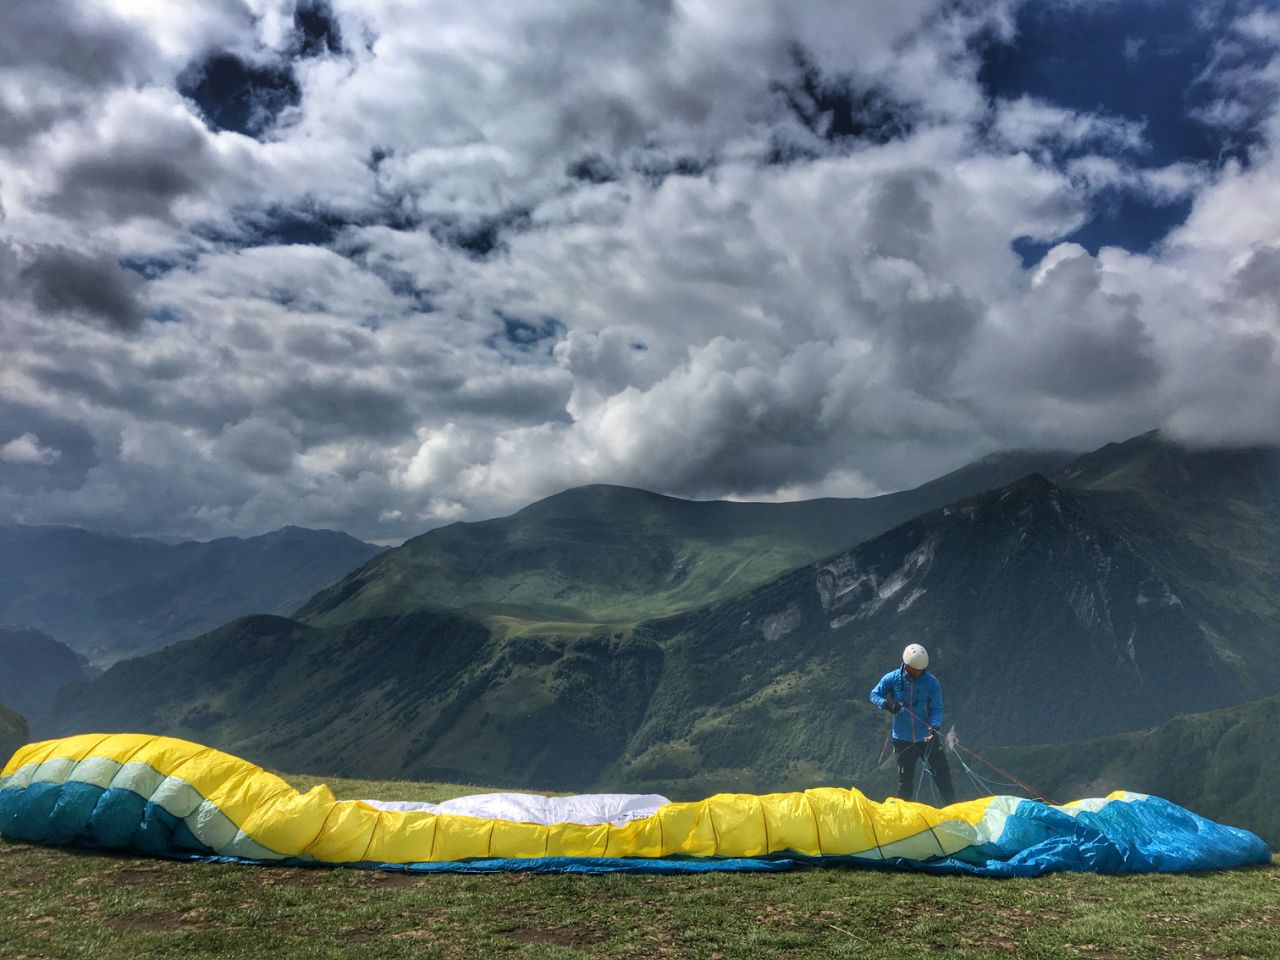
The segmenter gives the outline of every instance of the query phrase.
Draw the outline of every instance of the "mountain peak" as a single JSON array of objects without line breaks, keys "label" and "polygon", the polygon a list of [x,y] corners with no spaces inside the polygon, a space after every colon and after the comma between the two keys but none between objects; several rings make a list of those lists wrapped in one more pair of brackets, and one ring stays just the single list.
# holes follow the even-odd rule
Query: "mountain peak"
[{"label": "mountain peak", "polygon": [[514,516],[534,519],[580,518],[585,514],[614,513],[639,507],[672,506],[689,502],[683,500],[639,488],[600,483],[573,487],[535,502],[518,511]]},{"label": "mountain peak", "polygon": [[1158,431],[1151,431],[1123,442],[1110,444],[1074,460],[1055,473],[1055,480],[1068,487],[1104,491],[1125,491],[1165,501],[1218,499],[1243,500],[1272,507],[1280,507],[1280,446],[1194,447],[1168,438]]}]

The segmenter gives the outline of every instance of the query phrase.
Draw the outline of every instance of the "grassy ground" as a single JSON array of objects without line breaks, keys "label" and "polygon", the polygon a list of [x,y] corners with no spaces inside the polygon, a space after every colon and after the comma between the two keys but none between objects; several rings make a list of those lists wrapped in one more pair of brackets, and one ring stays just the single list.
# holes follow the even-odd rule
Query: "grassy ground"
[{"label": "grassy ground", "polygon": [[[1280,957],[1280,859],[1265,867],[1205,875],[1094,876],[1059,875],[1033,880],[996,880],[831,869],[769,875],[638,876],[414,875],[368,871],[177,863],[119,855],[48,849],[0,840],[0,958],[61,958],[218,957],[222,958],[437,957],[696,957],[700,958],[849,957],[901,960],[944,951],[948,957],[1237,958]],[[327,780],[340,798],[439,799],[482,789],[445,785]],[[320,781],[289,777],[301,789]]]}]

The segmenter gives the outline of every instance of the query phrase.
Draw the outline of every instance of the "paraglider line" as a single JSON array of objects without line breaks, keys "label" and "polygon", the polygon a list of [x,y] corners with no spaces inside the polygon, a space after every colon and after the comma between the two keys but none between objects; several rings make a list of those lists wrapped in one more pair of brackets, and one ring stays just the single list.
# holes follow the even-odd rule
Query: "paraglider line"
[{"label": "paraglider line", "polygon": [[[1003,769],[984,757],[964,747],[957,739],[953,746],[958,750],[962,750],[991,767],[1031,794],[1033,799],[1048,801],[1052,805],[1057,805],[1055,801],[1042,791],[1037,790]],[[902,709],[906,710],[913,719],[925,721],[907,706],[905,704]],[[931,767],[929,773],[932,775]]]},{"label": "paraglider line", "polygon": [[994,788],[1001,786],[1013,787],[1017,785],[1010,782],[988,780],[978,774],[957,754],[956,758],[973,785],[981,794],[991,795],[997,792]]},{"label": "paraglider line", "polygon": [[956,742],[955,746],[996,770],[1030,793],[1034,799],[1041,799],[1047,801],[1051,804],[1057,805],[1055,801],[1044,792],[1037,790],[982,756]]}]

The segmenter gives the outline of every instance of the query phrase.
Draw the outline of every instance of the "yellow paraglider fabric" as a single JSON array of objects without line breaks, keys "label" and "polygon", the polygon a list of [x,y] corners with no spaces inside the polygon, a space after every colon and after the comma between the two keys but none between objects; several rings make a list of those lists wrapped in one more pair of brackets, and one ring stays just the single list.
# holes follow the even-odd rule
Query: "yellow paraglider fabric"
[{"label": "yellow paraglider fabric", "polygon": [[19,750],[0,773],[0,835],[35,842],[136,850],[161,856],[390,867],[418,870],[552,870],[561,872],[740,870],[787,869],[800,863],[880,865],[997,876],[1033,876],[1057,869],[1108,872],[1217,869],[1270,860],[1268,846],[1248,831],[1217,824],[1160,798],[1122,792],[1059,807],[1013,797],[989,797],[939,808],[897,800],[873,803],[857,790],[827,787],[770,795],[720,794],[696,802],[664,803],[650,814],[627,822],[549,824],[433,811],[385,809],[362,801],[340,801],[323,785],[301,794],[285,781],[244,760],[185,740],[146,735],[94,734],[32,744]]},{"label": "yellow paraglider fabric", "polygon": [[666,804],[650,817],[621,825],[535,824],[414,811],[381,810],[360,801],[338,801],[325,785],[301,794],[283,780],[246,761],[194,743],[167,737],[124,734],[80,736],[29,745],[16,753],[3,771],[5,789],[74,781],[109,791],[127,789],[157,804],[188,825],[196,838],[219,854],[260,859],[308,858],[328,863],[382,862],[394,864],[488,858],[581,857],[757,857],[787,851],[809,856],[844,855],[921,858],[949,855],[976,842],[974,826],[981,821],[993,798],[957,804],[943,810],[909,802],[874,803],[854,789],[824,788],[768,795],[720,794],[695,802]]}]

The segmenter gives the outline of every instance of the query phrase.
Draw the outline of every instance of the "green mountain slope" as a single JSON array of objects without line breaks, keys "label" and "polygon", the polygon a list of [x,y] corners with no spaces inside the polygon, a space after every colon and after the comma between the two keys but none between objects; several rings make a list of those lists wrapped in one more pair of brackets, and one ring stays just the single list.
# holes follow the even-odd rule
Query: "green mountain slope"
[{"label": "green mountain slope", "polygon": [[[1258,623],[1277,595],[1265,577],[1269,544],[1246,537],[1250,524],[1269,530],[1268,474],[1250,487],[1233,457],[1177,467],[1185,451],[1149,436],[1078,459],[1053,482],[1038,474],[922,514],[884,533],[709,604],[688,606],[668,616],[611,624],[580,618],[640,613],[644,587],[668,589],[658,607],[678,606],[669,570],[653,558],[674,543],[733,551],[731,532],[777,544],[778,530],[830,532],[829,504],[781,513],[737,510],[737,504],[692,504],[619,488],[584,488],[541,502],[507,520],[447,528],[382,556],[306,606],[307,622],[257,617],[116,668],[59,701],[60,729],[139,728],[184,735],[288,767],[355,775],[520,783],[541,789],[654,788],[679,797],[723,788],[766,789],[858,781],[877,765],[887,721],[866,703],[866,692],[910,641],[928,644],[946,691],[949,721],[974,742],[1041,745],[1146,728],[1182,714],[1238,704],[1280,690],[1264,635],[1235,628]],[[1246,573],[1254,564],[1255,613],[1242,620],[1219,577]],[[548,593],[520,592],[512,577],[539,582]],[[1230,550],[1212,553],[1215,524]]]},{"label": "green mountain slope", "polygon": [[29,732],[25,720],[19,715],[0,703],[0,768],[4,765],[15,750],[29,741]]},{"label": "green mountain slope", "polygon": [[741,592],[780,573],[882,532],[921,512],[1023,476],[1030,471],[1053,469],[1069,459],[1062,453],[1011,453],[991,457],[911,491],[867,499],[825,499],[791,503],[748,503],[682,500],[624,487],[598,485],[573,489],[536,503],[509,517],[476,523],[458,523],[428,533],[382,555],[315,597],[297,612],[298,619],[317,624],[349,622],[363,617],[397,615],[427,606],[464,608],[504,628],[548,630],[539,623],[590,623],[630,623],[701,605]]},{"label": "green mountain slope", "polygon": [[949,720],[971,736],[1004,743],[1045,742],[1129,729],[1232,701],[1235,675],[1150,565],[1092,517],[1086,504],[1040,477],[1036,476],[919,518],[848,552],[786,575],[741,597],[649,626],[664,633],[664,676],[646,718],[613,774],[622,781],[648,783],[691,777],[707,769],[784,785],[800,773],[855,776],[882,745],[886,723],[865,705],[866,693],[908,642],[920,641],[930,649],[935,673],[943,680]]},{"label": "green mountain slope", "polygon": [[64,691],[57,708],[59,732],[109,728],[160,731],[243,752],[281,769],[308,768],[328,774],[371,772],[389,778],[412,776],[479,782],[487,771],[504,771],[497,781],[550,790],[562,783],[585,787],[616,757],[639,720],[658,676],[662,653],[654,644],[623,635],[572,639],[502,638],[474,620],[446,611],[423,610],[397,618],[370,619],[332,627],[316,627],[277,617],[250,617],[144,657],[118,663],[95,681]]},{"label": "green mountain slope", "polygon": [[1086,742],[1026,748],[984,748],[979,752],[1060,801],[1081,796],[1102,796],[1118,788],[1159,795],[1222,822],[1246,826],[1280,849],[1280,754],[1275,749],[1275,731],[1280,728],[1280,697],[1272,697],[1216,712],[1177,717],[1152,729],[1095,739]]},{"label": "green mountain slope", "polygon": [[174,641],[196,636],[241,615],[256,612],[283,613],[294,609],[308,597],[381,551],[341,533],[288,527],[260,537],[171,544],[145,539],[110,536],[73,528],[0,525],[0,624],[40,629],[101,663],[152,650]]},{"label": "green mountain slope", "polygon": [[1111,444],[1074,462],[1055,475],[1057,480],[1081,491],[1096,514],[1144,556],[1176,592],[1223,657],[1240,665],[1239,682],[1256,698],[1280,689],[1280,657],[1276,656],[1275,624],[1280,616],[1280,448],[1188,450],[1150,433],[1121,444]]},{"label": "green mountain slope", "polygon": [[36,630],[15,630],[0,628],[0,703],[5,703],[34,720],[42,716],[50,705],[56,692],[66,684],[88,679],[91,673],[84,658],[66,646]]},{"label": "green mountain slope", "polygon": [[947,690],[949,710],[970,735],[1016,743],[1071,739],[1159,722],[1178,712],[1231,702],[1231,674],[1149,565],[1092,521],[1073,495],[1034,475],[1010,486],[923,516],[850,551],[790,572],[735,598],[629,628],[600,628],[579,636],[509,636],[461,613],[437,610],[337,624],[307,625],[279,618],[248,618],[203,637],[115,667],[59,703],[58,722],[64,730],[134,728],[169,732],[262,757],[272,764],[352,774],[517,782],[548,789],[651,785],[692,793],[711,787],[770,788],[852,778],[871,765],[884,737],[883,717],[865,703],[866,692],[910,639],[929,643]]}]

